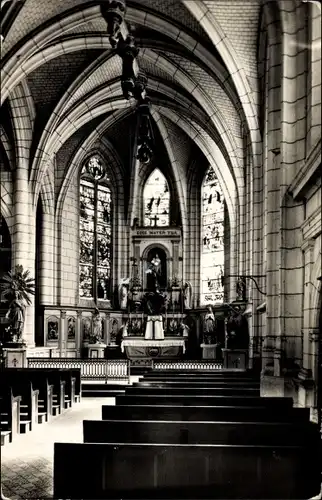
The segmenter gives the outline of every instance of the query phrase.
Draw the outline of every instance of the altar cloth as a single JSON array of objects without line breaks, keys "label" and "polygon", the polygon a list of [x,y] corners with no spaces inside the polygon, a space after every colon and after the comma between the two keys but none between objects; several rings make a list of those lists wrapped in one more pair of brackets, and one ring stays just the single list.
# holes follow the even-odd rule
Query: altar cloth
[{"label": "altar cloth", "polygon": [[[151,356],[146,349],[150,350],[154,348],[160,350],[160,354],[162,357],[162,350],[164,354],[169,353],[168,348],[182,348],[182,352],[185,353],[185,340],[181,338],[180,339],[176,338],[170,339],[169,338],[162,340],[151,340],[131,338],[128,338],[123,340],[121,344],[121,349],[123,353],[127,348],[135,349],[136,353],[132,352],[136,356],[144,355]],[[173,352],[173,356],[177,353]]]}]

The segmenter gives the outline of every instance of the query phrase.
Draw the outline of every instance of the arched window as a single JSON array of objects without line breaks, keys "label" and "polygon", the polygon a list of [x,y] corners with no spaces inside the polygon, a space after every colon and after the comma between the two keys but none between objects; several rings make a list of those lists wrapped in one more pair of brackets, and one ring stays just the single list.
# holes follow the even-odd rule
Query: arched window
[{"label": "arched window", "polygon": [[111,250],[112,234],[112,210],[111,191],[109,187],[109,180],[106,175],[106,171],[99,157],[93,156],[86,162],[81,171],[80,190],[80,271],[79,293],[81,298],[89,298],[107,300],[111,299],[111,264],[112,254]]},{"label": "arched window", "polygon": [[159,169],[155,169],[148,178],[145,184],[143,196],[144,200],[144,226],[168,226],[170,222],[170,196],[168,184],[165,177]]},{"label": "arched window", "polygon": [[218,180],[212,167],[210,167],[206,173],[201,192],[202,202],[202,242],[201,265],[201,304],[205,305],[217,302],[223,302],[224,298],[224,289],[222,279],[224,272],[224,198]]}]

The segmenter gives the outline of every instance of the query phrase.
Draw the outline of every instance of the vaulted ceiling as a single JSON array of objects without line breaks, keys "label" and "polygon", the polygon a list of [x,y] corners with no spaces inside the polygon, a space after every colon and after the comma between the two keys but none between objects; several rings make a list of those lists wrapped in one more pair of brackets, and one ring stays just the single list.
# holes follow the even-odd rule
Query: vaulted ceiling
[{"label": "vaulted ceiling", "polygon": [[[193,160],[213,164],[232,209],[243,192],[245,157],[245,142],[256,148],[260,141],[258,125],[258,101],[257,48],[261,0],[140,0],[132,1],[128,0],[124,27],[133,34],[140,49],[137,64],[148,76],[147,92],[151,100],[156,133],[164,144],[170,167],[177,170],[177,176],[184,176]],[[43,182],[48,166],[54,157],[57,170],[52,189],[57,194],[69,164],[79,148],[88,147],[101,137],[109,141],[119,156],[126,173],[130,163],[129,138],[133,132],[134,103],[123,98],[120,82],[121,70],[121,59],[110,46],[99,2],[78,0],[26,0],[2,44],[2,111],[11,109],[2,116],[1,136],[10,144],[14,136],[29,151],[30,180]]]}]

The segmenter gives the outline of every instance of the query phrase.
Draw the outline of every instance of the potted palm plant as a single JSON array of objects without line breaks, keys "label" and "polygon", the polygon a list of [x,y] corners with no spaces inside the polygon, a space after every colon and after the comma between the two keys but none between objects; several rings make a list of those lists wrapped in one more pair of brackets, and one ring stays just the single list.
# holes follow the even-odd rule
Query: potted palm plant
[{"label": "potted palm plant", "polygon": [[14,269],[2,276],[0,285],[2,290],[3,297],[9,301],[9,308],[5,317],[8,325],[6,329],[10,339],[10,342],[19,345],[24,344],[22,337],[24,327],[26,306],[31,304],[31,296],[35,294],[35,281],[30,275],[30,270],[24,270],[23,265],[16,265]]}]

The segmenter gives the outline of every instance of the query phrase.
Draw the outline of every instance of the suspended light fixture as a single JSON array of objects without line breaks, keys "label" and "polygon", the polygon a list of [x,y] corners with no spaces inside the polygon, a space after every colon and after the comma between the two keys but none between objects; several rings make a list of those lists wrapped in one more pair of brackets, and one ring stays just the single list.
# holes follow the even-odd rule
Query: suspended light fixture
[{"label": "suspended light fixture", "polygon": [[126,4],[125,0],[105,0],[101,5],[101,12],[107,24],[107,33],[110,38],[110,42],[113,48],[117,45],[117,37],[124,19],[126,8]]}]

